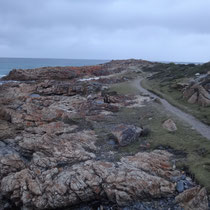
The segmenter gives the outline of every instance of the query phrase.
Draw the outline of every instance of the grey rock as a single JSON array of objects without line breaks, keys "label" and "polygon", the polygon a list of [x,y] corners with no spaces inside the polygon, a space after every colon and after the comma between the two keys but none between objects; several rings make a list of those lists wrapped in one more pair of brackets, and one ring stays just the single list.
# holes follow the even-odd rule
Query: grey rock
[{"label": "grey rock", "polygon": [[178,181],[176,186],[176,190],[180,193],[184,191],[184,184],[183,180],[179,180],[181,181]]},{"label": "grey rock", "polygon": [[132,125],[119,124],[121,125],[117,125],[112,131],[112,133],[116,138],[120,146],[126,146],[137,140],[141,134],[143,129]]}]

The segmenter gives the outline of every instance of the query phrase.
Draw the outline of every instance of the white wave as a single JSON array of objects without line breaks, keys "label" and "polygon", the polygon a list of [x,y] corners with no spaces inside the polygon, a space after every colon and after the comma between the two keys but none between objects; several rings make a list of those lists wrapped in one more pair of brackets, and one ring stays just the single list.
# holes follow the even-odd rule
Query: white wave
[{"label": "white wave", "polygon": [[5,76],[7,75],[1,75],[0,73],[0,78]]}]

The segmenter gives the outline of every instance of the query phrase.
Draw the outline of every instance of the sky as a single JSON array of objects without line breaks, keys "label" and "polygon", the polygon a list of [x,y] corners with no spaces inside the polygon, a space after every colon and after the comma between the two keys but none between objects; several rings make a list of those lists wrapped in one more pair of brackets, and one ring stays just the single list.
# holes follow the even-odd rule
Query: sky
[{"label": "sky", "polygon": [[210,61],[210,0],[0,0],[0,57],[61,58],[84,59],[128,59],[130,58],[143,59],[154,61],[205,62]]}]

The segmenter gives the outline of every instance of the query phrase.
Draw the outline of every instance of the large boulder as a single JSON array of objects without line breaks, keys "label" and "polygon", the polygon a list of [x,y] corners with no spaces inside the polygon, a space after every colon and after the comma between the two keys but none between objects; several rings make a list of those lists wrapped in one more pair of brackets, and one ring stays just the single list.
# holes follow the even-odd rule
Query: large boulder
[{"label": "large boulder", "polygon": [[194,81],[189,83],[188,87],[184,88],[183,95],[184,99],[185,97],[189,103],[194,104],[198,104],[204,107],[206,107],[210,106],[210,88],[209,90],[210,84],[210,75],[206,74],[208,75],[202,75],[200,79],[199,77],[196,81],[195,79]]},{"label": "large boulder", "polygon": [[173,120],[169,119],[165,121],[162,126],[164,126],[162,127],[171,132],[173,132],[177,130],[177,129],[176,125]]},{"label": "large boulder", "polygon": [[143,130],[142,128],[134,126],[135,125],[129,125],[121,124],[116,126],[115,126],[112,131],[112,133],[116,138],[116,139],[120,146],[126,146],[137,140],[141,134]]}]

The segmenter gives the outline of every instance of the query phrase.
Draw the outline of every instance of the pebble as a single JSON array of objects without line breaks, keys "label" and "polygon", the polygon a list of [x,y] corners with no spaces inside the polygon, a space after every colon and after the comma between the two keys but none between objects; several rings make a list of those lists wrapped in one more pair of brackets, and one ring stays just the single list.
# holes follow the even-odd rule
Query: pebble
[{"label": "pebble", "polygon": [[182,180],[178,181],[176,186],[176,190],[180,193],[184,191],[184,182],[185,181]]}]

